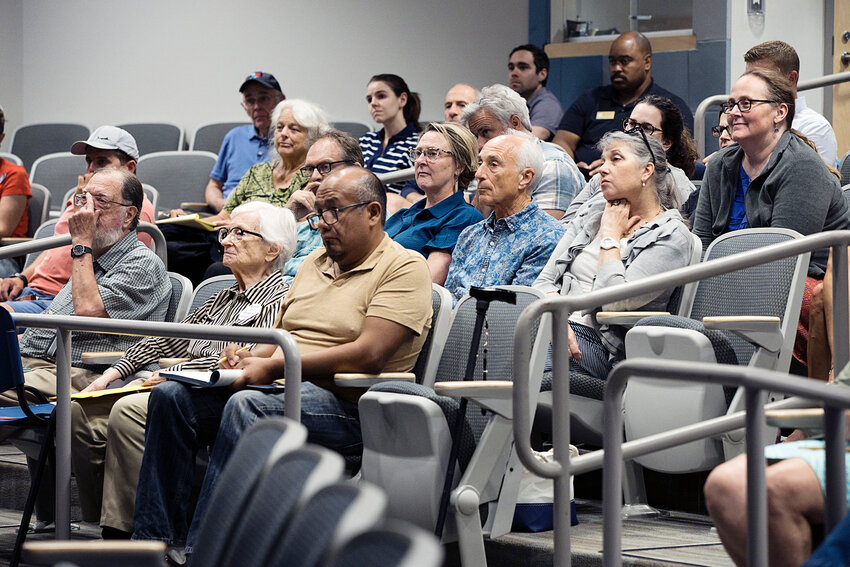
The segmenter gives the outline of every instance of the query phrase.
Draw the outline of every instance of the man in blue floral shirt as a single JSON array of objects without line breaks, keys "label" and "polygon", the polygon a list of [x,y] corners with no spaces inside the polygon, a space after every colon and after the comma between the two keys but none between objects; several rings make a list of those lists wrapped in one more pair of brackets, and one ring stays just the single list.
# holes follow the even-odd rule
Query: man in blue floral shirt
[{"label": "man in blue floral shirt", "polygon": [[543,155],[534,138],[524,135],[503,135],[492,139],[485,144],[479,154],[479,167],[476,173],[478,200],[493,210],[488,218],[465,229],[460,235],[453,253],[445,288],[452,292],[455,302],[467,294],[470,286],[515,285],[531,285],[545,265],[564,231],[563,227],[532,200],[531,194],[539,180],[538,174],[543,168]]}]

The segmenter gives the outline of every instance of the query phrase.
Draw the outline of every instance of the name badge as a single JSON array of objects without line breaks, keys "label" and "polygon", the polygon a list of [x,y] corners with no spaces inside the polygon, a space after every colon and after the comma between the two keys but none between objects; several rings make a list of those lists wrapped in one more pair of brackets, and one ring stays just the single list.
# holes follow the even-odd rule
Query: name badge
[{"label": "name badge", "polygon": [[250,320],[254,318],[259,314],[261,310],[261,306],[258,304],[251,304],[242,310],[237,317],[237,322],[244,322]]},{"label": "name badge", "polygon": [[615,111],[598,111],[596,115],[596,120],[610,120],[615,118]]}]

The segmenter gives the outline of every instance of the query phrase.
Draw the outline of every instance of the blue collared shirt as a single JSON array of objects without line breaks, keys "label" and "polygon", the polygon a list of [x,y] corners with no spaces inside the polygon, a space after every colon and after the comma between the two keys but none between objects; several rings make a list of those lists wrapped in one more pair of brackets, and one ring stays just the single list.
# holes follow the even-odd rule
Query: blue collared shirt
[{"label": "blue collared shirt", "polygon": [[210,175],[212,179],[223,183],[223,197],[226,199],[252,165],[269,160],[269,142],[267,138],[258,135],[253,125],[243,125],[235,128],[228,132],[224,139],[215,165]]},{"label": "blue collared shirt", "polygon": [[400,210],[387,220],[385,230],[390,237],[407,249],[414,250],[426,256],[432,251],[437,250],[446,251],[451,254],[462,231],[468,226],[483,220],[483,216],[463,199],[463,192],[459,191],[431,207],[425,208],[426,199],[424,198],[409,208]]},{"label": "blue collared shirt", "polygon": [[[391,137],[387,146],[383,146],[384,130],[383,128],[375,132],[369,132],[360,137],[359,144],[363,153],[365,167],[376,174],[385,173],[408,168],[413,165],[407,152],[416,146],[419,135],[415,128],[413,123],[408,123],[403,130]],[[398,182],[386,186],[388,191],[399,193],[402,189],[404,182]]]},{"label": "blue collared shirt", "polygon": [[467,294],[470,286],[519,285],[530,286],[536,279],[548,260],[564,232],[564,227],[541,209],[532,201],[527,207],[511,216],[499,219],[492,213],[488,218],[468,227],[461,233],[452,256],[445,287],[452,293],[455,302]]}]

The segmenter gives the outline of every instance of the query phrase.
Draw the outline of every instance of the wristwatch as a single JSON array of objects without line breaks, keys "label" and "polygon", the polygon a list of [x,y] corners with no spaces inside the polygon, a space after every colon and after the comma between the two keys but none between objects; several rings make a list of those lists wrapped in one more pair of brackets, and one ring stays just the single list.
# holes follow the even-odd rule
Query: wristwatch
[{"label": "wristwatch", "polygon": [[619,241],[617,239],[610,237],[603,237],[600,243],[600,248],[604,250],[619,249],[620,247]]},{"label": "wristwatch", "polygon": [[14,273],[12,277],[18,278],[22,280],[24,287],[28,287],[28,281],[27,277],[23,274],[19,272],[20,273]]},{"label": "wristwatch", "polygon": [[82,257],[86,254],[90,254],[94,251],[90,247],[78,244],[79,245],[74,245],[71,249],[71,257],[74,258]]}]

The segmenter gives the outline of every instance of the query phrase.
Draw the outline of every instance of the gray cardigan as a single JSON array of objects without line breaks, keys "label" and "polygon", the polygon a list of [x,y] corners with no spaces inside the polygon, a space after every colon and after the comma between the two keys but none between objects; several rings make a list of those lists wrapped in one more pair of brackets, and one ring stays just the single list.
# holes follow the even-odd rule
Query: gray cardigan
[{"label": "gray cardigan", "polygon": [[[656,219],[641,227],[628,241],[624,252],[625,260],[605,262],[599,269],[593,284],[593,291],[629,282],[688,265],[692,255],[693,240],[679,212],[674,209],[669,209]],[[567,225],[565,233],[533,286],[547,293],[559,293],[567,296],[573,287],[581,285],[570,271],[571,262],[596,237],[606,203],[605,199],[592,199],[582,205],[571,222]],[[673,289],[629,298],[602,307],[592,311],[665,311]],[[623,358],[625,329],[618,326],[602,326],[598,331],[601,339],[613,359]]]},{"label": "gray cardigan", "polygon": [[[830,173],[819,154],[794,134],[785,131],[775,147],[765,168],[750,184],[745,196],[747,222],[750,228],[769,227],[790,228],[804,235],[830,230],[850,229],[850,215],[837,178]],[[744,153],[740,145],[732,144],[710,160],[700,192],[698,204],[692,220],[694,233],[702,240],[704,250],[717,237],[727,232]],[[822,278],[828,258],[828,248],[813,252],[809,267],[809,275]]]}]

